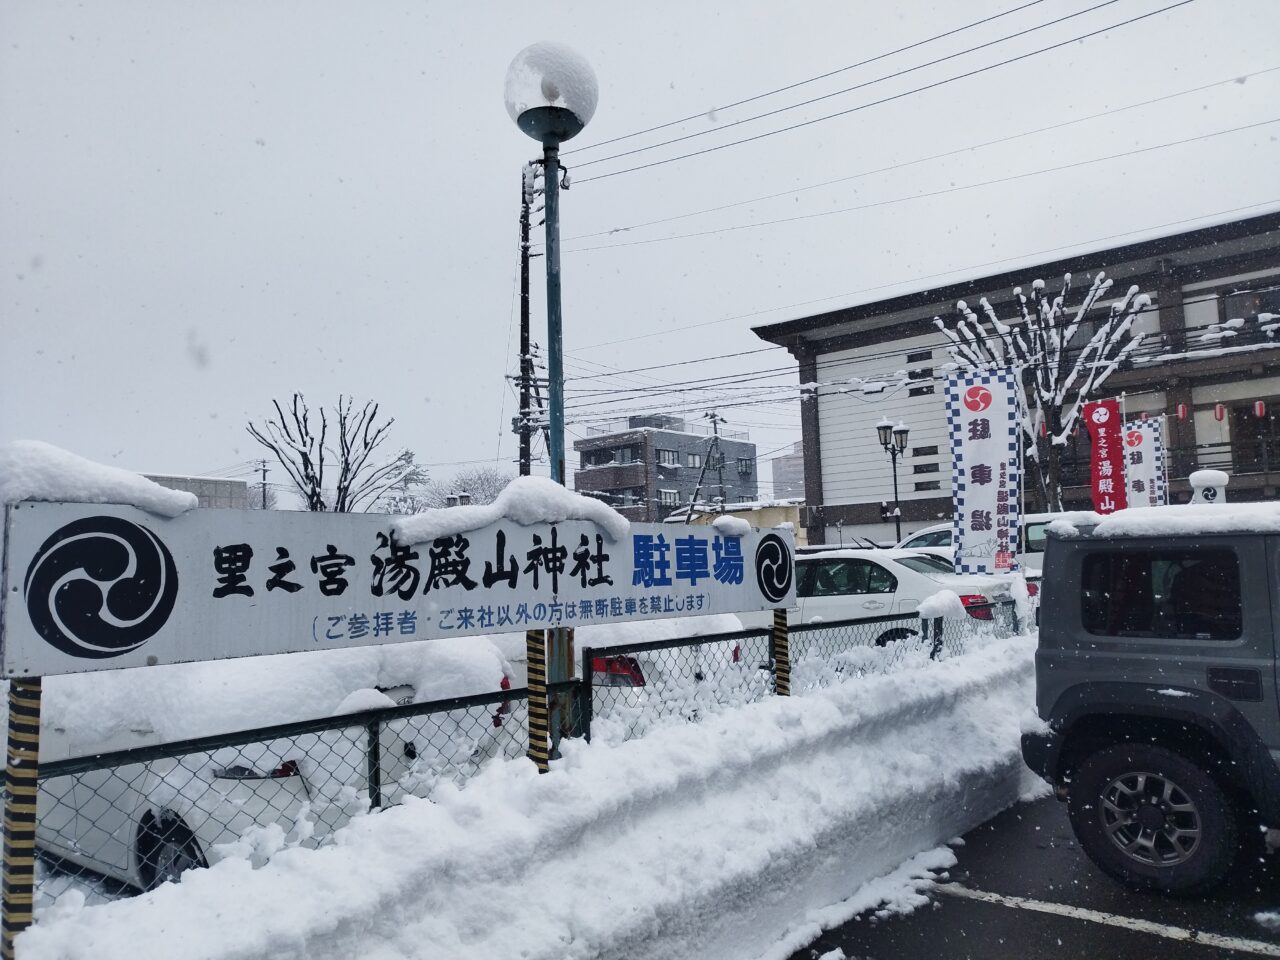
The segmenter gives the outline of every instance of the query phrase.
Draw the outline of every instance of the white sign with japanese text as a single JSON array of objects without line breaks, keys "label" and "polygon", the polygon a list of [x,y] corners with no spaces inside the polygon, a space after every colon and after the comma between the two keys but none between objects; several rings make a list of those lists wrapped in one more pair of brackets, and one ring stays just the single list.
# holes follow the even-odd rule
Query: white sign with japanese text
[{"label": "white sign with japanese text", "polygon": [[35,676],[646,619],[764,610],[795,605],[794,544],[790,530],[754,531],[740,537],[724,535],[707,526],[634,523],[624,540],[613,541],[591,521],[572,521],[526,526],[510,521],[412,546],[395,542],[390,534],[396,518],[386,515],[199,509],[169,520],[123,506],[26,502],[7,507],[0,653],[4,676]]},{"label": "white sign with japanese text", "polygon": [[1165,469],[1164,417],[1131,421],[1125,424],[1124,443],[1124,464],[1127,492],[1127,502],[1129,506],[1158,506],[1167,504],[1167,481]]},{"label": "white sign with japanese text", "polygon": [[955,570],[960,573],[1006,573],[1016,571],[1020,517],[1020,496],[1019,411],[1014,373],[1005,369],[978,373],[962,373],[949,376],[946,383],[946,405],[953,460],[953,542]]}]

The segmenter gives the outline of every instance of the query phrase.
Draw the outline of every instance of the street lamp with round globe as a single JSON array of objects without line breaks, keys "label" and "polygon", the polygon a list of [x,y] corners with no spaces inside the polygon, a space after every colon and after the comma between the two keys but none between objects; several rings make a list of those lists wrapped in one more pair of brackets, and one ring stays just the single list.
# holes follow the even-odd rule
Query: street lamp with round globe
[{"label": "street lamp with round globe", "polygon": [[520,130],[543,145],[545,220],[545,254],[547,285],[549,408],[550,422],[549,440],[552,480],[565,484],[564,411],[560,252],[558,197],[560,182],[558,144],[579,134],[594,115],[598,99],[598,87],[595,73],[586,59],[565,44],[540,41],[520,51],[511,62],[506,77],[504,95],[507,111]]},{"label": "street lamp with round globe", "polygon": [[[548,334],[549,442],[552,480],[565,484],[564,409],[559,218],[560,177],[558,144],[579,134],[594,115],[598,99],[597,79],[589,63],[579,53],[560,43],[540,42],[519,51],[507,70],[504,94],[507,111],[520,130],[543,145],[545,248]],[[568,631],[558,628],[546,631],[545,647],[535,631],[527,634],[526,647],[530,664],[545,656],[546,680],[538,683],[530,670],[529,716],[530,754],[538,762],[540,772],[547,772],[546,730],[536,734],[533,721],[536,706],[549,719],[550,755],[555,754],[561,731],[571,728],[570,708],[574,697],[557,694],[548,698],[545,683],[573,679],[572,643]]]}]

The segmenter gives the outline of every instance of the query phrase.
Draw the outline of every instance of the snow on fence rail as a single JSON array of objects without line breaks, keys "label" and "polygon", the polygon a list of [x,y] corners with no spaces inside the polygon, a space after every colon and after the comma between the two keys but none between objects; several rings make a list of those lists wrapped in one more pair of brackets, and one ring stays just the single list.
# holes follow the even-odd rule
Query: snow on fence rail
[{"label": "snow on fence rail", "polygon": [[[39,768],[37,914],[43,914],[67,893],[93,904],[158,885],[186,870],[233,857],[260,864],[287,847],[319,848],[360,815],[416,797],[433,797],[444,783],[458,788],[494,759],[519,757],[527,752],[527,690],[520,689],[375,709],[46,763]],[[569,711],[566,727],[590,740],[594,731],[604,742],[628,741],[664,724],[682,724],[774,696],[773,651],[769,630],[750,630],[582,651],[582,680],[552,685]],[[1013,604],[1004,604],[990,622],[964,618],[923,622],[911,616],[791,627],[792,693],[803,695],[840,682],[892,673],[959,655],[973,637],[998,638],[1012,634]]]}]

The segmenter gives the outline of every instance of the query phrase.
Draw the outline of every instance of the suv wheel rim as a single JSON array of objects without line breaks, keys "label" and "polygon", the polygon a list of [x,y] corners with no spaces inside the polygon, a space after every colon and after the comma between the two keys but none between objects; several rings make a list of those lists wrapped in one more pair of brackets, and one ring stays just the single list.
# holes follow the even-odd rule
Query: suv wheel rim
[{"label": "suv wheel rim", "polygon": [[1182,788],[1165,776],[1147,772],[1129,772],[1111,781],[1100,794],[1100,811],[1103,827],[1110,840],[1127,856],[1143,864],[1164,868],[1183,864],[1195,854],[1201,840],[1201,817],[1195,804]]}]

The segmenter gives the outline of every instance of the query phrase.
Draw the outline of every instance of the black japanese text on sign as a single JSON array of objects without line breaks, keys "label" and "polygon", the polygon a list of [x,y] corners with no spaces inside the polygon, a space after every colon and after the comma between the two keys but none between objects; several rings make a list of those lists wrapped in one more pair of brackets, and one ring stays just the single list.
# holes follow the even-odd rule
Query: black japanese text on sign
[{"label": "black japanese text on sign", "polygon": [[[64,504],[22,504],[12,508],[7,558],[8,584],[28,583],[24,615],[6,617],[5,674],[28,675],[190,661],[618,621],[769,609],[794,603],[790,532],[761,530],[734,537],[705,526],[637,525],[616,541],[589,521],[569,521],[525,527],[508,521],[411,544],[394,538],[392,517],[201,509],[168,521],[125,507]],[[62,584],[41,596],[40,584]]]}]

